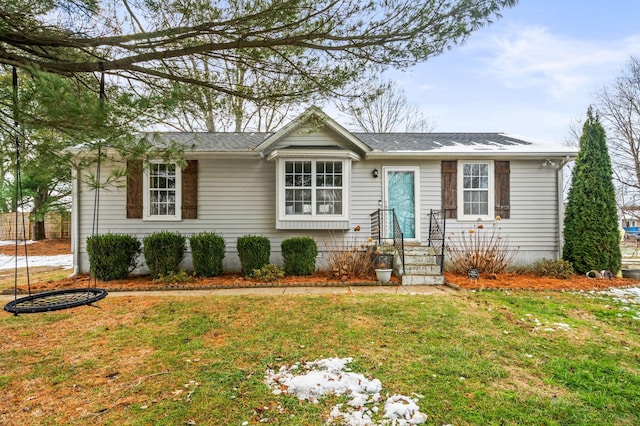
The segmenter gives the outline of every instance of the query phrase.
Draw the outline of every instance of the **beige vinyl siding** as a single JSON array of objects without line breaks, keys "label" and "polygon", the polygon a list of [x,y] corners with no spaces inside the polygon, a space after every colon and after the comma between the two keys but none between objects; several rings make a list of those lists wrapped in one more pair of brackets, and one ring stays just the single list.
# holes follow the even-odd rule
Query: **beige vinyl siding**
[{"label": "beige vinyl siding", "polygon": [[[284,239],[295,236],[312,236],[316,241],[320,252],[324,252],[333,239],[343,240],[343,231],[313,230],[293,230],[281,231],[275,229],[276,210],[275,197],[275,163],[261,160],[228,160],[200,159],[198,166],[198,219],[185,219],[181,221],[145,221],[141,219],[125,219],[126,188],[113,186],[100,192],[99,233],[124,233],[133,235],[141,239],[157,230],[169,230],[179,232],[185,236],[204,231],[214,231],[225,238],[226,254],[224,264],[226,271],[237,271],[240,267],[236,252],[237,237],[247,235],[262,235],[270,238],[272,253],[271,262],[281,263],[281,244]],[[83,184],[79,198],[79,272],[87,272],[86,238],[91,235],[92,225],[94,192]],[[369,235],[364,229],[369,224],[369,215],[377,206],[378,195],[373,195],[374,201],[368,202],[364,196],[351,192],[352,210],[356,210],[349,224],[351,230],[358,223],[363,229],[358,236],[364,243]],[[373,180],[368,167],[364,169],[359,162],[354,162],[351,182],[351,188],[367,188],[369,194],[379,193],[380,178]],[[190,268],[190,256],[188,252],[183,266]],[[102,176],[107,176],[110,170],[105,166],[102,171]],[[143,273],[147,271],[143,268],[135,272]]]},{"label": "beige vinyl siding", "polygon": [[[528,264],[541,258],[556,259],[559,254],[559,226],[557,188],[557,171],[553,168],[542,168],[542,160],[533,160],[527,161],[511,160],[511,176],[510,180],[511,198],[511,218],[498,221],[489,221],[482,224],[487,228],[494,226],[499,227],[500,235],[508,239],[511,246],[518,248],[516,264]],[[456,220],[447,220],[447,234],[453,231],[467,231],[479,222],[471,221],[460,222]]]},{"label": "beige vinyl siding", "polygon": [[[429,211],[441,207],[440,160],[353,161],[350,182],[350,218],[347,231],[311,230],[276,230],[276,177],[275,162],[253,159],[198,159],[198,218],[163,222],[138,219],[126,219],[126,191],[123,178],[119,187],[112,185],[100,192],[99,221],[99,233],[127,233],[141,239],[157,230],[170,230],[179,232],[186,236],[203,231],[213,231],[222,236],[226,242],[225,271],[237,271],[240,267],[236,251],[236,238],[245,235],[262,235],[270,238],[272,251],[271,262],[281,264],[281,241],[294,236],[309,236],[315,239],[321,254],[317,265],[323,266],[324,253],[334,240],[353,239],[365,244],[370,234],[370,214],[378,208],[378,201],[383,199],[383,166],[419,166],[420,179],[421,243],[427,244],[429,227]],[[557,172],[553,168],[541,168],[541,161],[511,160],[511,218],[496,223],[512,245],[519,246],[518,263],[525,263],[542,258],[556,258],[559,250],[557,183]],[[94,192],[84,184],[80,184],[81,193],[74,199],[79,218],[77,226],[78,254],[78,272],[88,272],[85,238],[91,235],[94,200]],[[447,220],[447,232],[468,230],[474,223]],[[190,269],[190,253],[186,254],[185,268]],[[103,178],[108,175],[110,167],[104,166],[102,172]],[[373,178],[372,171],[377,168],[380,172],[379,178]],[[324,135],[312,143],[319,143],[329,135]],[[302,138],[315,139],[312,135],[298,135]],[[362,229],[358,234],[352,230],[357,225]],[[286,140],[291,143],[296,134]]]},{"label": "beige vinyl siding", "polygon": [[340,147],[352,148],[344,139],[331,130],[326,126],[322,126],[316,130],[309,127],[303,128],[290,133],[284,138],[280,140],[268,149],[282,149],[290,146],[303,147],[315,147],[319,146],[328,147],[342,146]]}]

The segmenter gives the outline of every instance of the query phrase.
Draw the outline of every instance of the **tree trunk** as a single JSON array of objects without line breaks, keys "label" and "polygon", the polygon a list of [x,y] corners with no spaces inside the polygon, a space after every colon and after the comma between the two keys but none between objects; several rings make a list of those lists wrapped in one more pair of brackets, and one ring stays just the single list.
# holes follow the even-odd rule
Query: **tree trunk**
[{"label": "tree trunk", "polygon": [[40,213],[44,206],[48,197],[48,193],[46,189],[38,188],[33,200],[34,207],[31,216],[32,218],[37,217],[32,226],[32,239],[36,241],[46,239],[45,230],[44,213]]},{"label": "tree trunk", "polygon": [[44,220],[39,220],[35,222],[34,222],[32,226],[33,227],[32,232],[32,239],[36,241],[45,239],[46,238],[45,231],[45,224]]}]

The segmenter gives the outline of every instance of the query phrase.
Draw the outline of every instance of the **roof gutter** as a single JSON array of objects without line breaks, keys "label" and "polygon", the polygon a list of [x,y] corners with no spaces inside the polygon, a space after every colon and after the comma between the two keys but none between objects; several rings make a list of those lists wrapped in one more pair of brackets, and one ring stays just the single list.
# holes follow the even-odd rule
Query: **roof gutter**
[{"label": "roof gutter", "polygon": [[209,159],[261,159],[262,157],[260,152],[254,151],[225,151],[221,152],[203,151],[185,151],[183,156],[187,159],[202,159],[200,158]]},{"label": "roof gutter", "polygon": [[503,151],[498,151],[410,151],[403,151],[389,152],[377,151],[366,153],[366,159],[402,159],[409,158],[414,159],[418,158],[425,159],[442,159],[466,157],[481,158],[515,158],[513,157],[535,159],[564,157],[563,163],[570,161],[576,157],[577,152],[565,151],[549,151],[531,152]]}]

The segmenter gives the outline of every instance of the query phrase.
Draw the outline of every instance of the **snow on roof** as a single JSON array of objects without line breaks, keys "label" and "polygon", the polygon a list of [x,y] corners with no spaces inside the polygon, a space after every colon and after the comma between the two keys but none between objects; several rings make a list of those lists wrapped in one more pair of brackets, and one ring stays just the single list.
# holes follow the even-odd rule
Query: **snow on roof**
[{"label": "snow on roof", "polygon": [[503,133],[357,133],[355,134],[376,151],[386,153],[426,153],[439,155],[448,154],[475,153],[508,154],[542,154],[567,156],[574,156],[578,153],[576,148],[566,146]]}]

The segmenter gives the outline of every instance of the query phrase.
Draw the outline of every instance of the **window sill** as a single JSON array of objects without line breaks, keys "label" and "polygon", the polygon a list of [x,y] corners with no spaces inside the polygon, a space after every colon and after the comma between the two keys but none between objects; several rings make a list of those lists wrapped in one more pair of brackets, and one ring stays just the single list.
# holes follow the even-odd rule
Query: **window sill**
[{"label": "window sill", "polygon": [[343,217],[335,218],[322,218],[320,219],[316,218],[292,218],[276,220],[276,229],[281,230],[343,230],[349,228],[349,220]]},{"label": "window sill", "polygon": [[182,218],[181,217],[171,216],[159,216],[157,217],[149,216],[143,218],[143,221],[154,222],[178,222],[182,220]]}]

